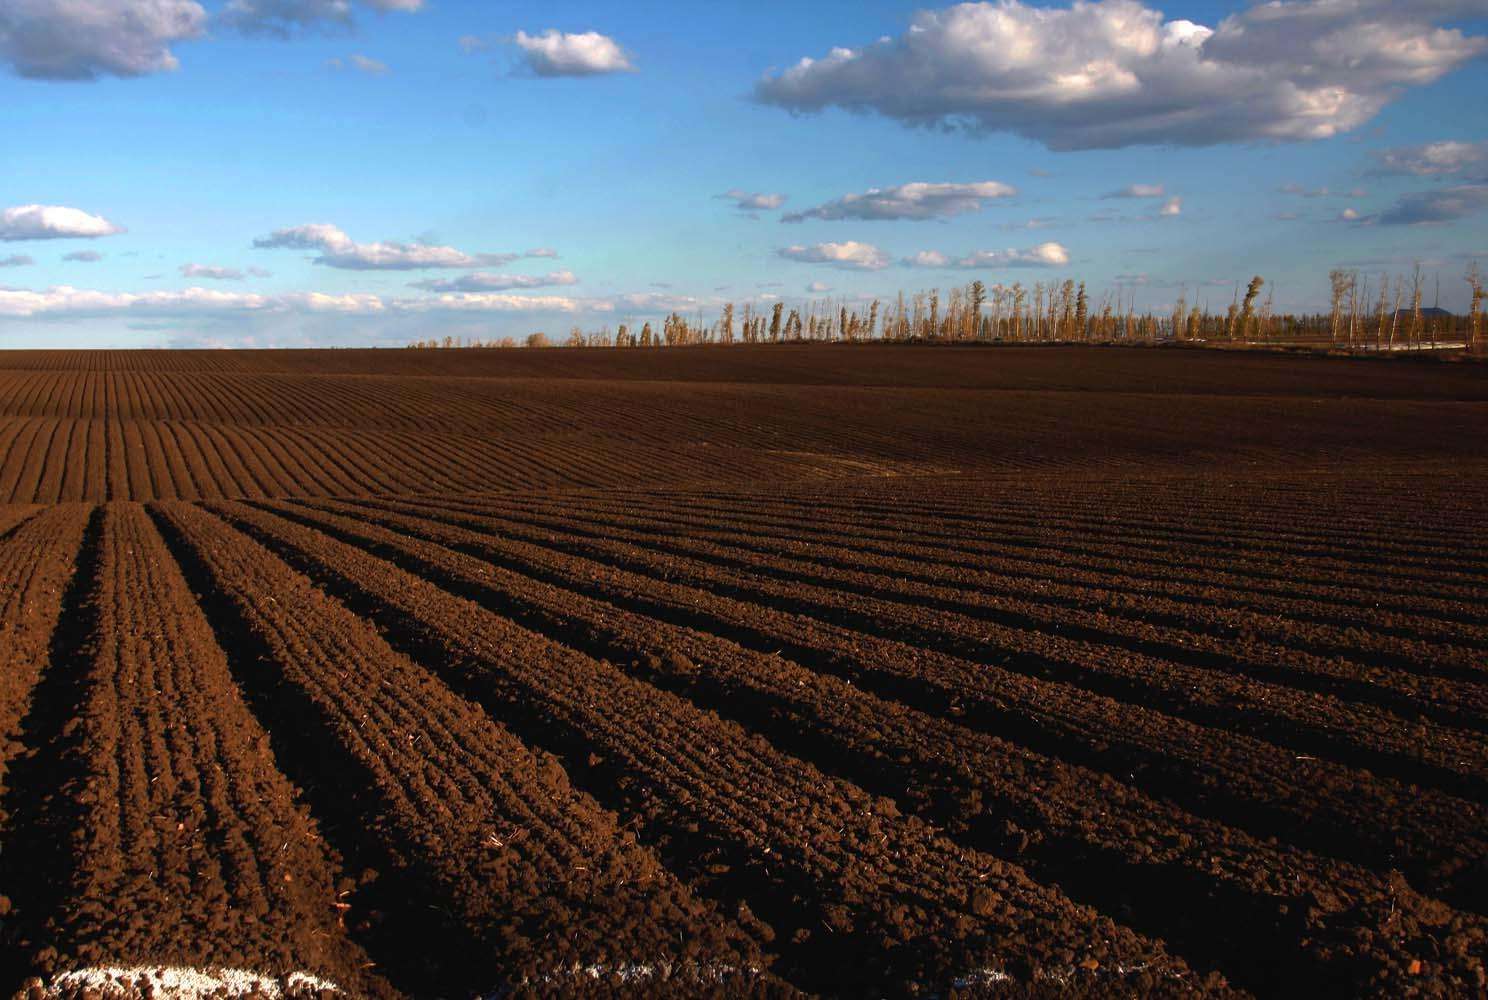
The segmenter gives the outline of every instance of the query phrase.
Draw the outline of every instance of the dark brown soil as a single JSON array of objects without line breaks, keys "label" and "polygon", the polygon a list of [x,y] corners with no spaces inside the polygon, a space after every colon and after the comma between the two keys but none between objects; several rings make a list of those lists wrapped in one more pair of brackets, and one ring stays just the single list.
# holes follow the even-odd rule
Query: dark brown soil
[{"label": "dark brown soil", "polygon": [[0,988],[32,997],[160,995],[170,969],[263,978],[227,994],[372,996],[1189,994],[1466,996],[1488,991],[1488,369],[1141,349],[784,348],[731,351],[0,353]]}]

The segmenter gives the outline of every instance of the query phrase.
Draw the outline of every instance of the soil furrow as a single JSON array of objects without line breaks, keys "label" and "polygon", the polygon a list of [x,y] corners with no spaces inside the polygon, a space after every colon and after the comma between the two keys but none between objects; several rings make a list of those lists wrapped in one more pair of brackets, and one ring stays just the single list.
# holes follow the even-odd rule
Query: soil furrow
[{"label": "soil furrow", "polygon": [[[1402,865],[1428,892],[1448,894],[1459,906],[1480,907],[1478,888],[1488,876],[1488,842],[1480,834],[1488,815],[1481,806],[1456,798],[1403,785],[1311,755],[1300,755],[1263,742],[1246,733],[1204,727],[1052,681],[902,643],[802,614],[798,603],[689,587],[679,600],[631,596],[625,603],[646,615],[720,634],[764,652],[781,651],[816,670],[834,673],[936,715],[949,714],[1037,750],[1096,768],[1260,836],[1279,836],[1383,870]],[[381,512],[360,502],[350,507],[325,501],[306,501],[308,507],[334,509],[437,542],[459,531],[426,519]],[[479,556],[522,571],[544,573],[542,559],[514,556],[502,544],[503,532],[495,529],[482,543]],[[640,561],[625,570],[665,580],[666,573]],[[545,547],[584,557],[586,548],[568,549],[551,537]],[[1387,828],[1376,821],[1382,814],[1393,817]]]},{"label": "soil furrow", "polygon": [[618,970],[637,962],[649,963],[663,980],[645,985],[683,990],[718,979],[742,988],[770,986],[757,974],[764,960],[750,941],[689,894],[615,819],[570,785],[559,762],[529,750],[480,710],[393,649],[372,628],[256,544],[197,508],[163,504],[152,510],[193,585],[211,596],[205,605],[224,647],[236,650],[235,674],[270,733],[283,744],[328,838],[347,855],[380,862],[381,877],[354,897],[350,919],[369,939],[369,952],[398,955],[400,967],[387,970],[399,987],[422,995],[510,989],[572,966],[607,969],[600,982],[619,987]]},{"label": "soil furrow", "polygon": [[[1461,965],[1443,976],[1462,989],[1475,981],[1485,941],[1483,919],[1449,913],[1397,881],[1293,849],[1273,847],[1135,792],[1102,775],[1035,755],[988,735],[884,701],[831,676],[813,673],[780,656],[757,653],[710,634],[676,626],[579,593],[597,584],[593,564],[573,559],[562,565],[557,586],[452,552],[438,561],[443,583],[484,606],[576,649],[619,663],[705,707],[743,722],[784,747],[952,829],[965,843],[1015,858],[1034,874],[1177,945],[1187,957],[1216,965],[1239,985],[1269,993],[1282,988],[1347,992],[1405,980],[1405,970],[1426,950],[1436,968],[1459,961],[1435,943],[1443,938],[1462,942]],[[272,511],[365,547],[397,548],[403,536],[356,520],[275,504]],[[269,536],[275,522],[244,514],[235,505],[224,513],[247,528]],[[629,594],[633,579],[615,572],[602,582],[607,594]],[[1258,951],[1273,957],[1263,968],[1252,961]]]},{"label": "soil furrow", "polygon": [[1068,974],[1086,990],[1130,981],[1134,988],[1175,988],[1193,975],[1151,943],[1033,882],[1017,867],[949,842],[924,823],[771,747],[767,742],[646,683],[545,639],[376,557],[300,526],[281,528],[321,581],[383,625],[392,640],[435,660],[442,672],[531,740],[561,750],[576,775],[582,762],[632,812],[665,853],[684,852],[736,884],[748,880],[750,907],[795,947],[782,953],[783,972],[801,985],[941,984],[971,969],[998,969],[1026,984]]}]

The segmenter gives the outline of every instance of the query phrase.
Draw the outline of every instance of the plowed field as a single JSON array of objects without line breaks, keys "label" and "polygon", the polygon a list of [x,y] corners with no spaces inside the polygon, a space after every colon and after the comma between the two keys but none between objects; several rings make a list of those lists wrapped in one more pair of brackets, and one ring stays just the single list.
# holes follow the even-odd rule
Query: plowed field
[{"label": "plowed field", "polygon": [[640,351],[0,352],[0,994],[27,997],[495,997],[515,995],[1488,995],[1488,368],[1140,349],[773,348]]}]

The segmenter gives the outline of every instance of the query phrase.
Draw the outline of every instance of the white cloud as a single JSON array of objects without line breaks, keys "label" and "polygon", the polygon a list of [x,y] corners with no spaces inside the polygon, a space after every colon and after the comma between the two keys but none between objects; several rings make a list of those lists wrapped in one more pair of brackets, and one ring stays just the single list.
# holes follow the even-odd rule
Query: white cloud
[{"label": "white cloud", "polygon": [[937,251],[923,251],[901,261],[904,266],[919,268],[990,269],[1021,268],[1053,268],[1066,266],[1070,260],[1067,248],[1056,242],[1049,241],[1027,249],[980,250],[961,258],[953,259]]},{"label": "white cloud", "polygon": [[[685,313],[714,305],[713,301],[691,296],[663,293],[648,292],[622,294],[602,301],[606,310],[647,315],[660,315],[674,312]],[[670,288],[665,283],[654,283],[653,287]]]},{"label": "white cloud", "polygon": [[434,279],[413,283],[412,287],[441,292],[483,292],[574,285],[579,281],[572,272],[565,270],[542,275],[513,275],[478,272],[464,275],[454,279]]},{"label": "white cloud", "polygon": [[300,249],[321,251],[314,263],[336,268],[354,270],[405,270],[501,266],[517,258],[516,254],[468,254],[451,247],[418,242],[379,242],[358,244],[335,225],[318,223],[280,229],[254,241],[254,247],[262,249]]},{"label": "white cloud", "polygon": [[1108,148],[1139,144],[1205,145],[1228,142],[1322,139],[1346,132],[1370,120],[1405,87],[1426,85],[1488,50],[1488,39],[1439,26],[1443,20],[1482,13],[1482,0],[1271,0],[1226,18],[1215,29],[1164,15],[1136,0],[1079,0],[1067,8],[1036,7],[1017,0],[965,4],[915,13],[908,33],[857,49],[840,48],[765,77],[756,86],[756,98],[800,113],[835,107],[881,114],[908,125],[955,128],[977,133],[1014,132],[1057,149]]},{"label": "white cloud", "polygon": [[1173,196],[1164,203],[1158,214],[1162,217],[1175,217],[1181,215],[1183,199],[1179,196]]},{"label": "white cloud", "polygon": [[387,298],[368,293],[335,294],[304,292],[275,295],[224,291],[195,287],[183,290],[139,293],[97,291],[57,285],[42,291],[0,288],[0,318],[22,319],[31,318],[121,315],[174,316],[284,314],[331,314],[363,316],[449,312],[493,312],[500,313],[606,311],[613,306],[604,300],[587,301],[558,296],[525,296],[490,294],[451,294],[427,297]]},{"label": "white cloud", "polygon": [[821,294],[829,292],[833,289],[831,286],[821,282],[810,282],[805,288],[806,294]]},{"label": "white cloud", "polygon": [[800,262],[824,264],[842,269],[853,270],[880,270],[889,266],[891,262],[889,255],[874,245],[853,241],[820,243],[810,246],[795,245],[777,250],[777,255],[786,259]]},{"label": "white cloud", "polygon": [[905,266],[921,268],[946,268],[952,266],[951,258],[942,252],[930,250],[923,250],[902,261]]},{"label": "white cloud", "polygon": [[1385,225],[1430,225],[1451,223],[1480,213],[1488,209],[1488,183],[1463,185],[1427,191],[1409,193],[1401,196],[1396,203],[1380,215],[1378,221]]},{"label": "white cloud", "polygon": [[786,202],[787,196],[781,193],[749,192],[736,188],[716,196],[717,199],[731,201],[740,212],[753,216],[758,212],[778,209]]},{"label": "white cloud", "polygon": [[76,251],[65,254],[61,260],[68,262],[95,263],[103,260],[103,255],[95,251],[88,250],[86,251]]},{"label": "white cloud", "polygon": [[10,255],[0,259],[0,268],[10,268],[26,266],[31,266],[35,264],[35,259],[27,255]]},{"label": "white cloud", "polygon": [[1488,166],[1488,142],[1439,141],[1418,146],[1392,148],[1372,153],[1377,162],[1376,173],[1422,176],[1443,176],[1463,173]]},{"label": "white cloud", "polygon": [[0,210],[0,241],[14,241],[71,238],[97,238],[125,232],[122,228],[99,216],[89,214],[78,209],[61,206],[23,205]]},{"label": "white cloud", "polygon": [[552,312],[572,313],[586,311],[608,311],[611,307],[609,303],[596,300],[581,300],[563,296],[529,296],[489,293],[470,293],[466,294],[442,294],[434,297],[391,300],[390,307],[403,312],[494,312],[507,313]]},{"label": "white cloud", "polygon": [[1164,184],[1142,184],[1138,183],[1129,185],[1121,189],[1107,193],[1103,197],[1107,199],[1121,199],[1132,198],[1136,199],[1157,198],[1163,197],[1166,193]]},{"label": "white cloud", "polygon": [[205,32],[208,14],[196,0],[3,0],[0,4],[0,59],[23,77],[58,80],[89,80],[105,75],[132,77],[177,69],[179,64],[170,47],[175,43],[200,38]]},{"label": "white cloud", "polygon": [[382,62],[360,54],[354,54],[345,60],[338,57],[327,60],[327,67],[339,71],[349,69],[373,76],[386,76],[390,71],[389,66]]},{"label": "white cloud", "polygon": [[633,71],[633,67],[623,49],[612,39],[597,32],[565,33],[550,29],[540,35],[531,35],[519,30],[511,41],[522,50],[525,63],[534,74],[544,77],[584,76]]},{"label": "white cloud", "polygon": [[[206,265],[195,263],[182,264],[179,270],[184,277],[191,278],[203,278],[213,280],[224,280],[239,281],[244,279],[245,275],[242,270],[230,267]],[[250,269],[255,272],[255,276],[265,276],[267,272],[260,272],[256,269]]]},{"label": "white cloud", "polygon": [[530,258],[556,259],[560,256],[555,249],[544,247],[527,250],[524,256]]},{"label": "white cloud", "polygon": [[874,188],[862,194],[850,194],[816,207],[784,216],[781,221],[792,223],[809,219],[830,220],[921,220],[949,217],[981,210],[986,201],[1009,197],[1017,193],[1015,188],[996,180],[971,183],[936,183],[914,182],[883,189]]},{"label": "white cloud", "polygon": [[[265,35],[283,38],[314,30],[350,30],[354,25],[353,0],[231,0],[221,12],[218,18],[226,25],[246,35]],[[398,12],[413,13],[422,9],[424,0],[358,0],[359,5],[381,13]]]}]

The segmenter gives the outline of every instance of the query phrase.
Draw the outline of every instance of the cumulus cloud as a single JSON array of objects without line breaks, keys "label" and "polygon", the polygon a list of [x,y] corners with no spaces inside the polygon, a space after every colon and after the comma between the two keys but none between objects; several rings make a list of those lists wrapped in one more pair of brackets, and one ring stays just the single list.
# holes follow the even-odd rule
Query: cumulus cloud
[{"label": "cumulus cloud", "polygon": [[801,262],[823,264],[847,270],[880,270],[889,266],[891,262],[889,255],[874,245],[854,241],[818,243],[812,246],[795,245],[777,250],[777,255],[785,259]]},{"label": "cumulus cloud", "polygon": [[[222,23],[245,35],[285,38],[311,31],[337,30],[348,31],[354,27],[354,13],[352,0],[231,0],[218,16]],[[422,9],[424,0],[358,0],[357,5],[382,13],[396,12],[413,13]]]},{"label": "cumulus cloud", "polygon": [[1160,217],[1175,217],[1181,215],[1183,199],[1179,196],[1174,196],[1166,200],[1159,212]]},{"label": "cumulus cloud", "polygon": [[831,286],[821,282],[812,282],[805,286],[805,292],[808,294],[821,294],[829,292],[832,290]]},{"label": "cumulus cloud", "polygon": [[208,16],[197,0],[5,0],[0,5],[0,60],[22,77],[56,80],[90,80],[102,76],[134,77],[177,69],[180,64],[170,48],[173,44],[198,38],[205,33]]},{"label": "cumulus cloud", "polygon": [[1053,268],[1064,267],[1070,260],[1068,251],[1063,245],[1051,241],[1026,249],[983,250],[974,252],[964,257],[954,259],[938,251],[922,251],[901,261],[904,266],[918,268],[959,269]]},{"label": "cumulus cloud", "polygon": [[0,268],[10,268],[26,266],[31,266],[35,264],[35,259],[27,255],[10,255],[0,259]]},{"label": "cumulus cloud", "polygon": [[353,54],[345,60],[338,57],[327,60],[327,67],[338,71],[353,70],[370,76],[386,76],[390,71],[390,67],[381,61],[359,54]]},{"label": "cumulus cloud", "polygon": [[1381,214],[1378,221],[1385,225],[1426,225],[1451,223],[1477,214],[1488,208],[1488,184],[1469,184],[1402,195],[1392,206]]},{"label": "cumulus cloud", "polygon": [[793,223],[809,219],[828,220],[922,220],[947,217],[979,211],[986,201],[1009,197],[1017,193],[1015,188],[997,181],[970,183],[936,183],[914,182],[883,189],[875,188],[861,194],[849,194],[828,203],[782,217],[782,222]]},{"label": "cumulus cloud", "polygon": [[1421,176],[1445,176],[1481,171],[1488,175],[1488,142],[1440,141],[1417,146],[1394,148],[1373,152],[1376,162],[1375,173]]},{"label": "cumulus cloud", "polygon": [[1481,14],[1483,0],[1271,0],[1226,18],[1215,28],[1165,16],[1137,0],[1079,0],[1067,8],[1038,7],[1016,0],[1000,0],[918,12],[906,33],[855,49],[842,47],[764,77],[755,87],[756,99],[797,112],[815,112],[830,107],[881,114],[911,126],[944,127],[978,133],[1013,132],[1057,149],[1112,148],[1138,144],[1208,145],[1227,142],[1312,140],[1330,137],[1365,124],[1404,88],[1428,84],[1488,50],[1488,40],[1440,24],[1459,15]]},{"label": "cumulus cloud", "polygon": [[89,214],[78,209],[64,206],[24,205],[4,209],[0,214],[0,241],[12,241],[75,238],[97,238],[125,232],[122,228],[99,216]]},{"label": "cumulus cloud", "polygon": [[103,259],[103,255],[95,251],[76,251],[65,254],[62,258],[63,261],[70,262],[93,263],[99,262]]},{"label": "cumulus cloud", "polygon": [[1134,199],[1161,198],[1166,193],[1164,184],[1145,184],[1135,183],[1103,195],[1107,199]]},{"label": "cumulus cloud", "polygon": [[505,265],[518,257],[514,254],[468,254],[451,247],[419,242],[379,242],[358,244],[335,225],[317,223],[281,229],[254,241],[254,247],[262,249],[295,249],[320,251],[315,263],[335,268],[354,270],[411,270],[444,268],[455,269]]},{"label": "cumulus cloud", "polygon": [[749,192],[735,188],[714,197],[732,202],[737,210],[752,217],[757,217],[756,212],[779,209],[787,199],[786,195],[779,193]]},{"label": "cumulus cloud", "polygon": [[463,275],[454,279],[434,279],[413,283],[412,287],[441,292],[483,292],[574,285],[579,281],[572,272],[564,270],[542,275],[514,275],[479,272]]},{"label": "cumulus cloud", "polygon": [[531,35],[519,30],[511,41],[522,51],[524,62],[533,73],[542,77],[585,76],[634,71],[626,52],[612,39],[598,32],[564,33],[551,29],[539,35]]}]

